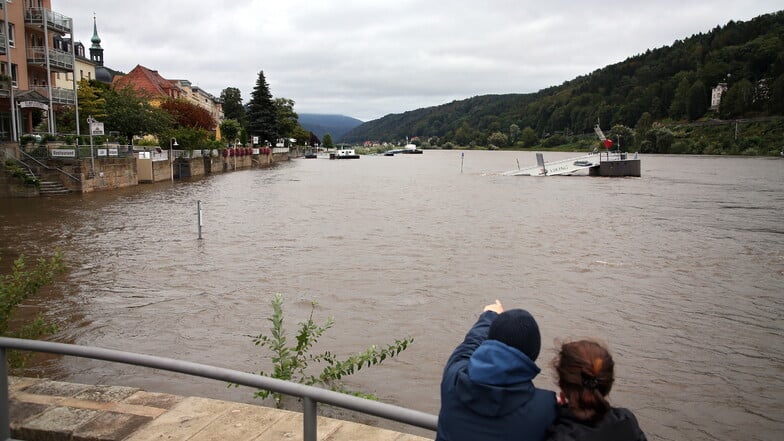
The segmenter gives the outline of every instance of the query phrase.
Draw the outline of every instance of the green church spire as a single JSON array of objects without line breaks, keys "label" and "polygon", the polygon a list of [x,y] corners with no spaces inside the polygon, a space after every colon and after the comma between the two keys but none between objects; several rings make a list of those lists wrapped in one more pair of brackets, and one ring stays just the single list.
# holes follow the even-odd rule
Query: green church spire
[{"label": "green church spire", "polygon": [[100,48],[101,39],[98,35],[97,28],[97,24],[95,14],[94,16],[94,33],[91,39],[92,45],[91,49],[92,48]]}]

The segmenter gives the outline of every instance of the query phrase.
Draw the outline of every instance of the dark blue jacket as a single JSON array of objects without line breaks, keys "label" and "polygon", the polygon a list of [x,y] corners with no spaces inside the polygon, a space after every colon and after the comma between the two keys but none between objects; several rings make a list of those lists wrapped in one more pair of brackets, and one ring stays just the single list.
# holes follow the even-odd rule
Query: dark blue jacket
[{"label": "dark blue jacket", "polygon": [[486,340],[490,324],[499,315],[492,311],[485,311],[450,357],[444,371],[441,387],[441,406],[436,441],[535,440],[544,440],[547,428],[556,420],[557,406],[554,392],[536,389],[531,381],[541,371],[527,356],[520,351],[496,340]]}]

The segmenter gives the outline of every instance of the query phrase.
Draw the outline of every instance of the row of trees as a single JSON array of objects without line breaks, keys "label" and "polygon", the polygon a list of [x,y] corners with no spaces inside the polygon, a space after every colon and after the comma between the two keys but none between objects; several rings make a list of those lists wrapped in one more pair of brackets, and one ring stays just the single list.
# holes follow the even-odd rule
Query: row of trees
[{"label": "row of trees", "polygon": [[[260,143],[274,144],[278,139],[296,139],[297,144],[305,145],[319,140],[299,125],[293,99],[273,98],[262,70],[259,75],[252,97],[247,106],[243,105],[240,90],[233,87],[225,88],[221,95],[225,118],[220,124],[220,131],[223,142],[215,140],[218,122],[207,110],[184,99],[157,99],[132,88],[112,88],[95,80],[80,80],[78,91],[79,107],[79,124],[82,132],[87,132],[87,118],[91,117],[104,123],[107,130],[119,133],[121,138],[129,141],[149,134],[160,140],[176,138],[181,146],[187,149],[216,148],[239,139],[243,144],[250,142],[250,136],[258,136]],[[76,132],[76,110],[71,108],[58,115],[58,128],[64,132]]]},{"label": "row of trees", "polygon": [[257,137],[260,144],[274,145],[280,139],[287,141],[293,138],[297,145],[312,145],[319,140],[310,132],[301,127],[298,121],[298,116],[294,109],[295,101],[285,98],[273,98],[263,71],[260,71],[251,99],[246,107],[242,103],[241,91],[234,87],[228,87],[221,92],[221,99],[223,103],[224,119],[220,126],[222,137],[232,142],[237,139],[244,144],[252,141],[251,137]]},{"label": "row of trees", "polygon": [[[654,121],[652,116],[646,112],[640,118],[633,128],[619,123],[606,132],[606,136],[614,141],[613,148],[628,152],[661,153],[756,155],[778,156],[781,150],[781,138],[784,133],[784,118],[762,118],[733,121],[712,120],[699,122],[664,125]],[[519,126],[512,124],[506,132],[497,131],[493,133],[481,144],[469,139],[466,144],[459,144],[447,139],[436,137],[429,137],[413,143],[422,148],[434,147],[448,149],[459,147],[500,149],[512,147],[517,148],[555,148],[580,151],[604,148],[595,134],[555,133],[541,139],[533,128],[527,127],[521,130]]]},{"label": "row of trees", "polygon": [[[157,105],[153,104],[153,99],[129,87],[115,89],[95,80],[81,80],[78,87],[79,110],[79,125],[82,132],[87,132],[88,125],[87,120],[89,116],[104,123],[107,130],[119,133],[120,137],[130,142],[135,138],[152,135],[160,139],[176,138],[180,144],[188,148],[207,148],[215,145],[215,130],[217,123],[210,113],[201,107],[182,99],[165,99]],[[76,112],[73,107],[58,115],[58,128],[64,132],[76,132]]]}]

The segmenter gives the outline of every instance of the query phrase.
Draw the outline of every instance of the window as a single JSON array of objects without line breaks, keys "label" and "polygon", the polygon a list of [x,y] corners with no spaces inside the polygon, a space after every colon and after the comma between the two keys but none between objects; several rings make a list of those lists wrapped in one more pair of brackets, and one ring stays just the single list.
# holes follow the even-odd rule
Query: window
[{"label": "window", "polygon": [[92,80],[91,73],[92,72],[88,72],[88,80]]},{"label": "window", "polygon": [[12,22],[8,24],[9,33],[8,38],[8,42],[9,46],[14,47],[15,47],[15,26]]},{"label": "window", "polygon": [[11,66],[11,70],[12,84],[17,87],[18,75],[18,71],[17,64],[12,64]]},{"label": "window", "polygon": [[84,74],[83,70],[78,71],[80,72],[80,80],[84,79]]}]

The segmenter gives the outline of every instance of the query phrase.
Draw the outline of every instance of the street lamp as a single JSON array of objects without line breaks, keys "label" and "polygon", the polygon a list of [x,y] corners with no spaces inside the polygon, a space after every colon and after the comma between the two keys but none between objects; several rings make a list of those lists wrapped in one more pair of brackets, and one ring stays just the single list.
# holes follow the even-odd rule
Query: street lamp
[{"label": "street lamp", "polygon": [[172,184],[174,182],[173,167],[173,147],[176,146],[180,146],[177,142],[176,138],[172,137],[170,140],[170,150],[169,154],[170,168],[171,180]]}]

